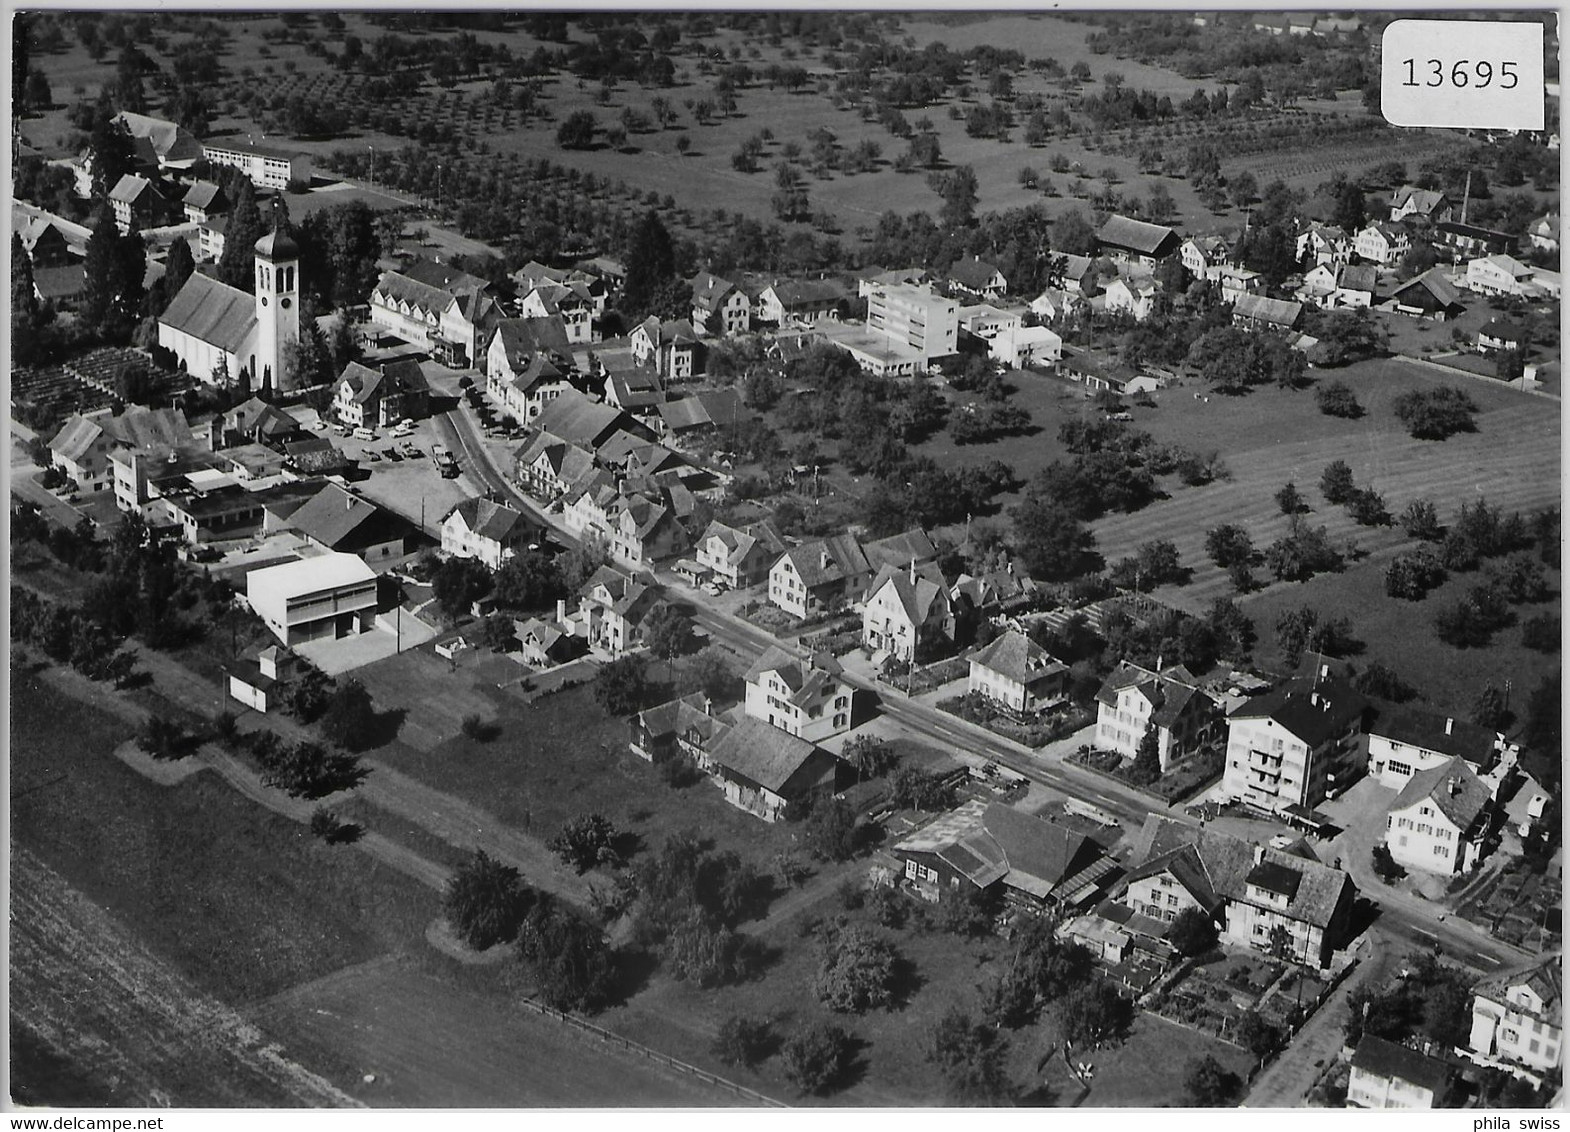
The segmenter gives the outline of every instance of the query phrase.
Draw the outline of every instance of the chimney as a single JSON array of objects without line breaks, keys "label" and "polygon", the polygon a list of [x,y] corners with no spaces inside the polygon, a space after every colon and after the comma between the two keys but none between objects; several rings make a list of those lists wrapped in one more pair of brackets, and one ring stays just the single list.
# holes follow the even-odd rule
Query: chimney
[{"label": "chimney", "polygon": [[712,700],[706,693],[702,699],[702,705],[705,716],[712,716]]},{"label": "chimney", "polygon": [[1458,778],[1452,776],[1447,779],[1447,787],[1449,794],[1453,797],[1458,795],[1461,791],[1461,784]]},{"label": "chimney", "polygon": [[1263,845],[1255,844],[1253,848],[1253,861],[1256,866],[1263,863],[1264,854],[1265,850]]},{"label": "chimney", "polygon": [[1448,737],[1452,734],[1454,721],[1453,717],[1447,717],[1445,724],[1445,733]]},{"label": "chimney", "polygon": [[909,564],[909,579],[911,584],[914,585],[917,579],[916,574],[916,561],[914,557],[912,557]]},{"label": "chimney", "polygon": [[567,624],[566,603],[565,599],[558,598],[556,602],[556,619],[559,625],[563,625]]}]

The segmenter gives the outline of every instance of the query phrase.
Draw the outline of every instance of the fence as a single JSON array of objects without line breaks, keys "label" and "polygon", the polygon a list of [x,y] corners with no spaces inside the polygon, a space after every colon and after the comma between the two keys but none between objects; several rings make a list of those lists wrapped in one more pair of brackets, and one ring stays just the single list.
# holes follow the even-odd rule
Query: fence
[{"label": "fence", "polygon": [[550,1018],[606,1044],[614,1046],[730,1093],[759,1107],[788,1108],[786,1104],[722,1077],[661,1053],[634,1041],[526,997],[520,1000],[525,1007],[545,1017]]}]

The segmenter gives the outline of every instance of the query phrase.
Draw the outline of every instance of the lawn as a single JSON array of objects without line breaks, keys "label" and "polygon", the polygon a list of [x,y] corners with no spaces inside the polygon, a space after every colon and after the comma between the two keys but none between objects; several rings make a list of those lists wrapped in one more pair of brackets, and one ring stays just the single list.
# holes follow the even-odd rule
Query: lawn
[{"label": "lawn", "polygon": [[12,685],[11,766],[13,836],[125,924],[202,988],[227,1001],[248,1001],[416,941],[438,910],[434,894],[350,849],[326,847],[293,822],[255,807],[210,774],[198,774],[176,788],[156,787],[109,754],[129,733],[129,727],[101,712],[57,693],[37,678],[21,678]]},{"label": "lawn", "polygon": [[[589,812],[601,813],[620,829],[637,835],[645,847],[657,847],[669,833],[695,828],[723,849],[733,849],[767,872],[771,855],[791,847],[796,833],[791,825],[771,825],[731,807],[706,779],[678,790],[666,784],[658,770],[629,751],[627,721],[608,716],[595,701],[592,685],[583,685],[524,704],[497,696],[494,717],[502,732],[492,742],[479,742],[457,733],[423,750],[400,739],[376,752],[379,759],[427,784],[477,805],[513,828],[549,838],[570,818]],[[400,702],[419,705],[418,715],[433,698],[427,689]],[[661,664],[650,673],[656,680],[665,675]],[[406,657],[386,665],[410,663]]]},{"label": "lawn", "polygon": [[[1187,1106],[1185,1079],[1193,1063],[1210,1054],[1231,1071],[1245,1078],[1254,1060],[1240,1048],[1144,1011],[1137,1016],[1130,1037],[1121,1045],[1096,1051],[1085,1058],[1095,1067],[1092,1088],[1079,1107],[1095,1108]],[[1070,1102],[1073,1098],[1068,1077],[1059,1061],[1054,1081],[1060,1083]]]}]

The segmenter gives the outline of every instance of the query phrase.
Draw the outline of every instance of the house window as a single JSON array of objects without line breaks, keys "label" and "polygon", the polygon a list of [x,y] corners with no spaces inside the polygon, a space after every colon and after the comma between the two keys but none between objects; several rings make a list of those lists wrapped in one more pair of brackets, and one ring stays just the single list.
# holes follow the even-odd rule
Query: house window
[{"label": "house window", "polygon": [[919,867],[913,859],[907,859],[905,871],[907,878],[914,879],[918,877],[919,873]]},{"label": "house window", "polygon": [[1393,773],[1409,776],[1413,773],[1413,769],[1408,763],[1392,759],[1387,761],[1387,767]]}]

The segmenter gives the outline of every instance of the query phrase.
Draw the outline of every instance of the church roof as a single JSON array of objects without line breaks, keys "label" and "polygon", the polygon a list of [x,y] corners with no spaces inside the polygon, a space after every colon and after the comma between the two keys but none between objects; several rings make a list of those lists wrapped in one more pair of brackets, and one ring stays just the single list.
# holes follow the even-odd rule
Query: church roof
[{"label": "church roof", "polygon": [[192,273],[159,321],[164,325],[231,353],[238,353],[256,329],[255,301],[252,295],[200,273]]},{"label": "church roof", "polygon": [[255,253],[272,260],[297,259],[300,253],[297,243],[285,233],[276,230],[263,236],[255,245]]}]

